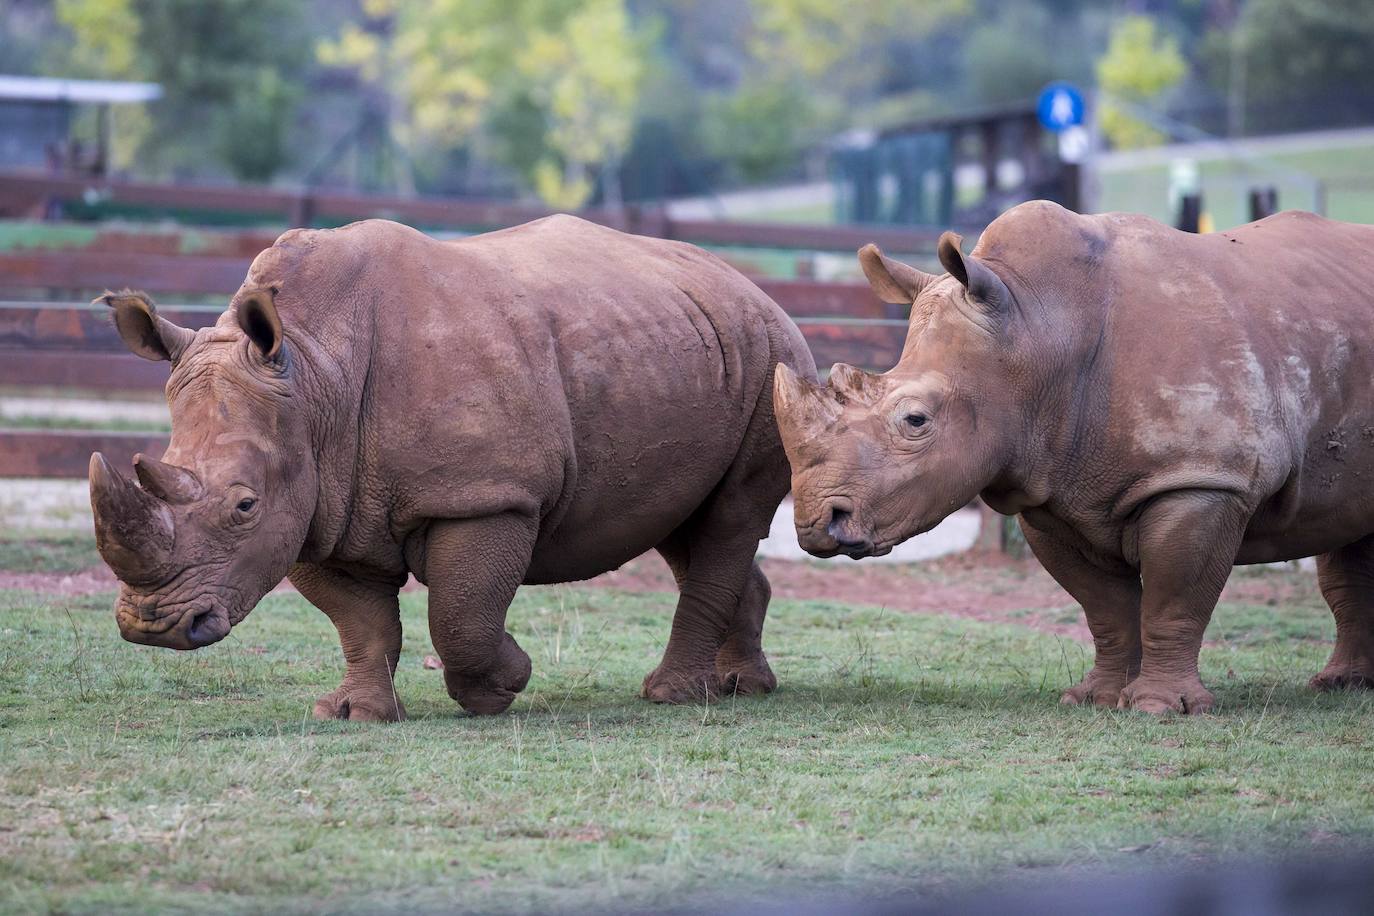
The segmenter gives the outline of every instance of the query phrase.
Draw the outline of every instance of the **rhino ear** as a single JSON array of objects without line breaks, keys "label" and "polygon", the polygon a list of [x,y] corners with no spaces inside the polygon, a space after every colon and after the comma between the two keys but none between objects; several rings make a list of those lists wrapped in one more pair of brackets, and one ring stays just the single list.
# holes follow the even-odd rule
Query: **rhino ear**
[{"label": "rhino ear", "polygon": [[148,360],[176,362],[194,338],[194,331],[176,325],[157,315],[155,305],[145,293],[127,290],[116,293],[108,291],[94,301],[111,307],[116,328],[130,352]]},{"label": "rhino ear", "polygon": [[960,252],[961,236],[947,231],[940,236],[937,251],[942,266],[964,286],[971,298],[991,312],[999,312],[1011,304],[1010,292],[1002,281],[985,262],[971,255],[965,256]]},{"label": "rhino ear", "polygon": [[939,278],[884,255],[877,245],[870,243],[859,250],[858,257],[864,273],[874,291],[884,302],[903,305],[913,303],[927,285]]},{"label": "rhino ear", "polygon": [[284,340],[283,328],[275,303],[276,287],[270,287],[247,293],[238,303],[235,310],[238,324],[266,361],[275,362],[281,357]]}]

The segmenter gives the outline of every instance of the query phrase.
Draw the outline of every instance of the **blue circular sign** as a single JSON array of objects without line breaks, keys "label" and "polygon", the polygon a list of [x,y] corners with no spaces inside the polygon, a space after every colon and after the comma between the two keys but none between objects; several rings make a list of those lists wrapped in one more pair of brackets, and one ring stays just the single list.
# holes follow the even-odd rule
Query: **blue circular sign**
[{"label": "blue circular sign", "polygon": [[1058,132],[1083,123],[1085,110],[1083,94],[1072,84],[1065,82],[1054,82],[1045,87],[1039,95],[1036,108],[1038,118],[1042,125],[1051,131]]}]

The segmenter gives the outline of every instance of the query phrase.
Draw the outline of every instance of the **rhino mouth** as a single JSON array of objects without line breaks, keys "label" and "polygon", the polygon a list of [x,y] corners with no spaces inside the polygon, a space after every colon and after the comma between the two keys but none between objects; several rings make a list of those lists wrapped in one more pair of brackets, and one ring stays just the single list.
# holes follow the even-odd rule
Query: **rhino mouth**
[{"label": "rhino mouth", "polygon": [[857,502],[848,496],[838,495],[826,498],[821,504],[817,515],[805,521],[798,521],[796,528],[799,545],[810,554],[823,559],[841,555],[854,559],[882,555],[890,551],[893,545],[881,542],[873,528],[861,515]]},{"label": "rhino mouth", "polygon": [[818,537],[808,538],[799,531],[799,543],[811,555],[824,559],[842,556],[857,560],[865,558],[885,556],[891,552],[895,544],[888,542],[876,542],[868,541],[844,544],[836,542],[834,538],[823,534]]},{"label": "rhino mouth", "polygon": [[233,616],[224,604],[207,596],[183,602],[159,602],[155,596],[139,595],[125,588],[116,606],[116,620],[123,638],[131,643],[183,650],[192,650],[213,644],[227,636],[233,625]]}]

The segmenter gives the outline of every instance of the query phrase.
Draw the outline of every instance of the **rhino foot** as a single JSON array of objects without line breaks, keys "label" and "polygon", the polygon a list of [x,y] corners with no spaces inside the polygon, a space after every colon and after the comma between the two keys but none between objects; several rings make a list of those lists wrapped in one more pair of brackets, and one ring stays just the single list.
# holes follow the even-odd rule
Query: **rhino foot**
[{"label": "rhino foot", "polygon": [[1116,708],[1119,703],[1121,693],[1127,682],[1127,676],[1123,673],[1104,672],[1094,668],[1088,672],[1078,684],[1065,690],[1060,699],[1062,705],[1095,705]]},{"label": "rhino foot", "polygon": [[404,706],[389,684],[385,688],[351,686],[346,683],[338,689],[319,698],[313,708],[313,717],[320,720],[338,719],[343,720],[385,722],[403,721],[407,718]]},{"label": "rhino foot", "polygon": [[474,715],[495,715],[504,712],[513,702],[517,694],[525,688],[532,674],[531,659],[507,632],[502,640],[496,665],[477,677],[465,675],[446,663],[444,671],[446,684],[450,696],[458,702],[464,710]]},{"label": "rhino foot", "polygon": [[743,695],[754,695],[771,693],[777,687],[777,679],[767,662],[766,657],[760,652],[756,657],[747,659],[728,657],[723,653],[717,658],[716,673],[718,684],[717,690],[720,696]]},{"label": "rhino foot", "polygon": [[719,692],[718,678],[714,668],[682,671],[669,669],[665,670],[661,665],[645,678],[641,691],[641,697],[657,703],[680,705],[713,700]]},{"label": "rhino foot", "polygon": [[1348,689],[1374,689],[1374,675],[1369,667],[1357,667],[1350,664],[1340,666],[1329,666],[1309,681],[1309,687],[1321,691],[1330,691]]},{"label": "rhino foot", "polygon": [[1121,689],[1117,707],[1158,715],[1172,712],[1191,715],[1208,713],[1214,707],[1215,699],[1198,678],[1160,679],[1150,679],[1139,677]]}]

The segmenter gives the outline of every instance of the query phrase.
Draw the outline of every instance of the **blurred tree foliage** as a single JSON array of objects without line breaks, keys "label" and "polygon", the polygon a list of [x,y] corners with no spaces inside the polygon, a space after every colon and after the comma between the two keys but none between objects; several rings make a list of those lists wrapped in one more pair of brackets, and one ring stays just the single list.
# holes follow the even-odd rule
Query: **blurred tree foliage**
[{"label": "blurred tree foliage", "polygon": [[[1124,102],[1146,105],[1154,102],[1181,80],[1187,72],[1187,66],[1175,38],[1160,34],[1154,20],[1145,16],[1132,16],[1123,19],[1114,27],[1106,53],[1097,64],[1098,85],[1102,91]],[[1156,145],[1164,139],[1158,130],[1134,117],[1117,104],[1107,101],[1100,106],[1099,121],[1102,131],[1117,148],[1129,148]]]},{"label": "blurred tree foliage", "polygon": [[1249,87],[1256,93],[1290,97],[1344,86],[1353,89],[1374,87],[1374,4],[1364,0],[1253,0],[1245,6],[1239,25],[1246,55]]},{"label": "blurred tree foliage", "polygon": [[356,67],[364,80],[381,85],[399,101],[407,134],[416,143],[440,147],[485,141],[497,157],[520,172],[547,204],[575,209],[590,197],[601,166],[616,163],[630,142],[636,102],[650,44],[647,35],[635,30],[622,0],[526,0],[517,4],[493,0],[366,0],[365,10],[372,23],[348,24],[337,38],[320,44],[320,59],[328,65]]},{"label": "blurred tree foliage", "polygon": [[745,181],[767,180],[796,167],[802,150],[851,125],[852,111],[875,103],[883,94],[895,56],[931,34],[939,26],[971,11],[971,0],[930,0],[915,5],[907,0],[868,0],[860,4],[835,3],[830,0],[754,0],[738,35],[743,56],[736,84],[707,95],[702,126],[706,150],[718,158],[729,159]]},{"label": "blurred tree foliage", "polygon": [[135,159],[139,169],[161,174],[203,170],[206,161],[221,161],[237,179],[266,182],[290,162],[288,139],[306,60],[301,59],[301,6],[292,0],[56,0],[56,20],[69,31],[70,40],[54,69],[67,75],[153,81],[164,85],[164,97],[147,116],[121,113],[115,161]]},{"label": "blurred tree foliage", "polygon": [[1230,129],[1243,132],[1248,127],[1268,130],[1374,121],[1374,4],[1366,0],[1248,0],[1231,19],[1211,25],[1198,51],[1199,69],[1209,85],[1227,94],[1233,109]]},{"label": "blurred tree foliage", "polygon": [[[143,111],[118,108],[115,162],[147,174],[270,180],[275,177],[392,190],[523,192],[557,205],[702,192],[733,184],[821,177],[827,141],[850,129],[881,129],[935,115],[1027,101],[1050,79],[1067,79],[1212,130],[1275,130],[1374,121],[1374,2],[1367,0],[841,0],[0,0],[0,71],[160,81],[167,97]],[[1119,147],[1160,142],[1160,133],[1110,105],[1100,113],[1108,138]]]}]

